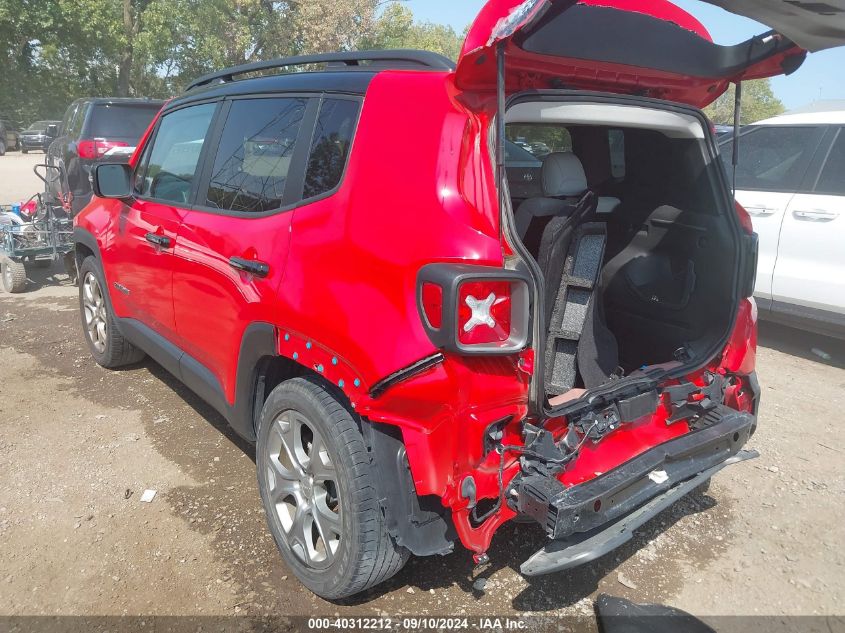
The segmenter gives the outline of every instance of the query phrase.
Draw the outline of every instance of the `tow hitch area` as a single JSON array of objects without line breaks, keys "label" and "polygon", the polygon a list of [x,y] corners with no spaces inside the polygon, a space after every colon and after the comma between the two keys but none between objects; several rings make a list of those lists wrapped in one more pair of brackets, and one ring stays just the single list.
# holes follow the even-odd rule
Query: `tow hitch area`
[{"label": "tow hitch area", "polygon": [[757,457],[759,453],[741,450],[751,435],[755,424],[755,417],[718,404],[700,420],[698,429],[647,451],[617,468],[583,484],[567,488],[553,476],[537,472],[522,475],[513,483],[516,511],[521,515],[531,517],[543,526],[552,541],[522,564],[521,572],[528,577],[568,569],[589,562],[615,549],[632,538],[634,530],[696,488],[726,466]]}]

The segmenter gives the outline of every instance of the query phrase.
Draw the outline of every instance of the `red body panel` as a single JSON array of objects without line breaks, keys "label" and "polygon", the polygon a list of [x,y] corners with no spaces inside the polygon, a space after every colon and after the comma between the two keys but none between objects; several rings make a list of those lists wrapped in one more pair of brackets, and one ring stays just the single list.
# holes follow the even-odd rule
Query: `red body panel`
[{"label": "red body panel", "polygon": [[[187,211],[179,231],[174,257],[172,294],[174,298],[176,328],[179,346],[211,371],[219,381],[229,404],[234,404],[238,361],[243,333],[249,324],[257,322],[278,323],[278,291],[283,277],[290,239],[291,213],[286,213],[260,218],[241,218],[204,212]],[[228,263],[231,257],[269,262],[270,272],[266,278],[259,278],[232,268]]]},{"label": "red body panel", "polygon": [[145,236],[149,233],[170,238],[175,243],[178,239],[178,231],[185,212],[175,207],[138,199],[131,207],[118,203],[121,208],[111,227],[111,243],[107,253],[113,263],[111,269],[111,293],[117,316],[132,316],[160,333],[171,341],[175,340],[175,326],[172,290],[173,251],[161,248],[147,241]]},{"label": "red body panel", "polygon": [[[454,73],[386,71],[375,76],[366,94],[344,179],[335,194],[286,212],[253,218],[186,210],[135,200],[130,207],[119,201],[95,199],[76,219],[76,225],[96,238],[116,316],[140,319],[202,364],[218,379],[229,405],[234,405],[239,356],[244,330],[252,323],[269,323],[276,327],[277,352],[341,388],[360,416],[401,429],[418,495],[437,495],[451,511],[463,544],[476,552],[485,552],[497,527],[514,516],[506,505],[480,527],[473,527],[459,486],[472,474],[479,499],[496,499],[500,492],[498,472],[502,466],[505,486],[520,469],[516,453],[485,453],[483,437],[492,424],[506,420],[504,444],[522,444],[521,422],[528,416],[529,372],[519,370],[520,356],[470,357],[446,353],[444,361],[372,397],[369,390],[380,380],[438,351],[424,329],[417,306],[417,281],[420,268],[431,263],[463,263],[502,269],[508,248],[502,240],[490,129],[496,106],[490,93],[459,90]],[[656,413],[625,426],[597,444],[588,446],[560,478],[565,485],[577,485],[612,469],[643,452],[689,431],[685,423],[665,425],[669,403],[662,402]],[[744,301],[729,345],[710,370],[743,375],[753,372],[756,341],[756,307]],[[468,36],[461,64],[489,53],[490,33],[518,0],[490,0]],[[663,0],[613,0],[612,5],[662,16],[708,38],[701,24]],[[231,268],[231,256],[269,263],[269,275],[262,280]],[[175,247],[165,254],[144,239],[147,231],[171,237]],[[625,91],[642,79],[632,76],[630,87],[623,72],[593,66],[593,74],[612,71]],[[406,142],[396,130],[411,125],[415,142]],[[689,96],[698,94],[685,78],[674,78]],[[731,398],[742,407],[741,385],[736,385]],[[131,162],[133,166],[147,141],[148,132]],[[567,420],[549,421],[564,429]],[[516,61],[530,65],[525,54]]]}]

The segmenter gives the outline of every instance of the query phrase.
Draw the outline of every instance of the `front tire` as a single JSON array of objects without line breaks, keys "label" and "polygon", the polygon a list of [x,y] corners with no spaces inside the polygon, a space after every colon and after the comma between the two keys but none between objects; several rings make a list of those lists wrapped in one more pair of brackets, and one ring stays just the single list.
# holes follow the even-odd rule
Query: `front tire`
[{"label": "front tire", "polygon": [[0,156],[4,156],[6,152],[6,146],[4,141],[0,140]]},{"label": "front tire", "polygon": [[28,149],[23,147],[21,149],[22,154],[28,154]]},{"label": "front tire", "polygon": [[2,286],[5,292],[10,293],[22,293],[26,286],[27,278],[25,266],[22,262],[16,262],[4,257],[0,263],[0,280],[2,280]]},{"label": "front tire", "polygon": [[327,600],[336,600],[354,595],[387,580],[398,572],[409,558],[409,552],[394,543],[387,531],[376,491],[376,476],[356,417],[314,378],[295,378],[280,384],[270,394],[261,413],[257,443],[258,484],[270,529],[286,564],[308,589]]},{"label": "front tire", "polygon": [[88,256],[79,269],[79,277],[82,281],[79,285],[79,295],[80,311],[84,335],[92,355],[97,363],[103,367],[112,369],[139,362],[146,354],[123,337],[116,325],[116,321],[108,298],[102,272],[94,256]]}]

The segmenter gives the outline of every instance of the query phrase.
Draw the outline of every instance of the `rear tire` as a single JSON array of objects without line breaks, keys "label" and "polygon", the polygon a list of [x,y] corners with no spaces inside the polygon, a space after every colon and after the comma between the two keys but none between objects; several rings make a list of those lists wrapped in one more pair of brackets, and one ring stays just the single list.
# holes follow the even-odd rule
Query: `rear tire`
[{"label": "rear tire", "polygon": [[394,576],[409,559],[409,551],[395,544],[387,531],[376,488],[376,477],[357,419],[317,379],[296,377],[277,386],[268,397],[260,416],[256,455],[259,489],[271,532],[286,564],[308,589],[327,600],[336,600],[357,594]]},{"label": "rear tire", "polygon": [[4,156],[6,152],[6,146],[4,141],[0,140],[0,156]]},{"label": "rear tire", "polygon": [[27,278],[25,266],[23,263],[18,263],[4,257],[0,265],[0,276],[3,288],[7,293],[20,293],[25,289]]},{"label": "rear tire", "polygon": [[22,147],[21,150],[22,154],[28,154],[28,149]]},{"label": "rear tire", "polygon": [[84,335],[92,355],[97,363],[103,367],[111,369],[136,363],[145,358],[145,353],[124,338],[117,327],[100,268],[96,258],[89,256],[84,261],[78,273],[82,281],[79,285],[79,296],[80,312]]}]

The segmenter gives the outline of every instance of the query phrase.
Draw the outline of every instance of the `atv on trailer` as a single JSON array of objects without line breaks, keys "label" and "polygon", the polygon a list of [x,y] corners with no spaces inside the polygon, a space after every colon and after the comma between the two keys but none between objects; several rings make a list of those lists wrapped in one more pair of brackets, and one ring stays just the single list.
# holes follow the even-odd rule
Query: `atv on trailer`
[{"label": "atv on trailer", "polygon": [[[27,277],[26,265],[44,266],[61,257],[65,259],[74,249],[72,234],[72,219],[60,210],[45,202],[40,194],[36,194],[23,207],[23,212],[19,215],[6,206],[0,205],[0,284],[6,293],[20,293],[25,289]],[[67,269],[73,281],[75,278],[75,268]]]}]

